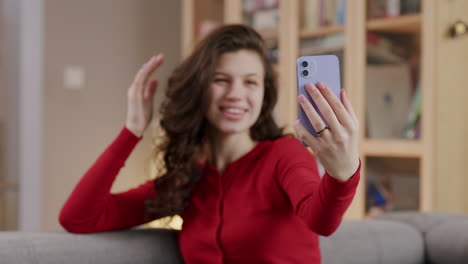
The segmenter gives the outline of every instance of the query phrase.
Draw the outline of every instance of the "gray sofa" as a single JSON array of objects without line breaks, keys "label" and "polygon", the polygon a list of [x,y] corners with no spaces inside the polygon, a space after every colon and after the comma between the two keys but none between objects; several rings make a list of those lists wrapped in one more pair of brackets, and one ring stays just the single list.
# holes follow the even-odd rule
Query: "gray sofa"
[{"label": "gray sofa", "polygon": [[[321,237],[321,250],[324,264],[333,263],[386,264],[441,263],[445,264],[454,263],[468,263],[468,216],[447,214],[426,214],[414,212],[388,214],[372,220],[352,221],[344,221],[336,233],[329,237]],[[0,263],[17,263],[52,264],[65,263],[69,264],[78,263],[149,263],[153,264],[162,263],[183,263],[177,244],[177,231],[156,229],[135,229],[124,231],[81,235],[58,232],[28,233],[16,232],[0,232]]]}]

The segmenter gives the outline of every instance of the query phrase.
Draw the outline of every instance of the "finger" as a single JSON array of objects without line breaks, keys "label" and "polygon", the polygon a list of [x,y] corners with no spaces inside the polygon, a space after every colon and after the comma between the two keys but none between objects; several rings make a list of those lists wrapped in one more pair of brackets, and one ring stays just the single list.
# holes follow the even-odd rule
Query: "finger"
[{"label": "finger", "polygon": [[155,80],[156,79],[150,81],[149,85],[145,88],[144,97],[145,100],[152,99],[157,88],[158,82],[159,81]]},{"label": "finger", "polygon": [[347,128],[348,128],[353,125],[351,119],[350,121],[350,116],[344,106],[340,100],[326,84],[322,82],[319,82],[317,86],[328,103],[338,120],[340,124]]},{"label": "finger", "polygon": [[[338,132],[341,128],[341,126],[334,112],[329,104],[322,94],[314,84],[308,83],[305,88],[306,90],[312,98],[317,106],[327,124],[330,128],[332,131],[336,131]],[[322,127],[318,129],[322,129],[324,127]]]},{"label": "finger", "polygon": [[149,63],[145,68],[143,78],[143,84],[146,85],[148,81],[150,76],[153,74],[156,69],[158,69],[163,62],[164,60],[164,55],[161,53],[158,55],[151,61]]},{"label": "finger", "polygon": [[323,129],[325,125],[319,114],[317,112],[310,101],[306,98],[306,96],[301,94],[298,98],[299,103],[301,107],[306,114],[311,124],[315,131],[319,131]]},{"label": "finger", "polygon": [[358,120],[357,117],[357,116],[349,99],[346,91],[343,89],[341,93],[341,96],[343,104],[349,114],[355,123],[356,124]]},{"label": "finger", "polygon": [[306,143],[308,146],[309,147],[313,149],[317,148],[321,143],[320,142],[317,138],[311,135],[304,127],[299,120],[296,120],[293,125],[294,129],[295,130],[297,139],[301,141]]},{"label": "finger", "polygon": [[163,63],[164,55],[161,53],[156,56],[151,57],[149,61],[140,69],[135,78],[135,82],[140,89],[143,89],[145,85],[146,85],[149,78],[158,67]]}]

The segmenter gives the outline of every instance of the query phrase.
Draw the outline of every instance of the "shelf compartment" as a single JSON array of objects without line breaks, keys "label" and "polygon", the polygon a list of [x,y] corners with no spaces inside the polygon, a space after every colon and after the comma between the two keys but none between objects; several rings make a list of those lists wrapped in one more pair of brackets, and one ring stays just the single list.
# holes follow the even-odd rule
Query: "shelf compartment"
[{"label": "shelf compartment", "polygon": [[367,21],[367,30],[372,31],[378,32],[399,33],[415,33],[421,31],[421,14],[411,14],[409,15],[403,15],[398,17],[390,18],[386,18],[372,19]]},{"label": "shelf compartment", "polygon": [[363,154],[367,156],[382,157],[404,157],[410,158],[412,157],[417,158],[422,156],[423,150],[423,146],[420,140],[416,140],[394,139],[365,139],[361,144],[361,149]]},{"label": "shelf compartment", "polygon": [[421,182],[420,169],[420,159],[416,158],[397,158],[367,157],[365,161],[366,166],[365,170],[366,186],[366,213],[368,217],[377,216],[385,212],[391,211],[420,210],[421,206],[420,199]]}]

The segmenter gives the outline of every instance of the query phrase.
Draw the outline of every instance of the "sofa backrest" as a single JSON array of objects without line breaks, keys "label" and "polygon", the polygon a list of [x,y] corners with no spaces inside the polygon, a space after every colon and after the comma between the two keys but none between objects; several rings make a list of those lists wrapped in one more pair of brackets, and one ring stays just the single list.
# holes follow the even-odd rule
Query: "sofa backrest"
[{"label": "sofa backrest", "polygon": [[[332,264],[341,263],[352,264],[356,263],[363,264],[405,264],[430,263],[435,264],[458,263],[467,263],[468,255],[468,217],[459,215],[435,214],[413,213],[388,214],[377,220],[344,221],[335,233],[329,237],[320,237],[320,242],[323,264]],[[145,264],[172,263],[176,264],[183,263],[178,247],[177,236],[178,232],[173,230],[157,229],[135,229],[123,231],[91,234],[72,234],[65,232],[44,232],[40,233],[20,232],[0,232],[0,263],[14,264],[19,263],[52,264],[65,263],[69,264],[96,263],[109,264],[138,263]]]},{"label": "sofa backrest", "polygon": [[320,242],[323,264],[345,263],[348,264],[417,264],[424,263],[424,242],[420,232],[408,225],[403,223],[389,221],[362,220],[358,221],[344,221],[335,233],[329,237],[320,237]]},{"label": "sofa backrest", "polygon": [[143,263],[160,264],[172,263],[177,264],[183,262],[179,252],[177,240],[177,232],[170,230],[148,229],[137,229],[124,231],[90,234],[73,234],[65,232],[45,232],[41,233],[17,232],[0,232],[0,263],[11,264],[24,264],[28,263],[43,264],[81,264],[85,263],[114,264]]}]

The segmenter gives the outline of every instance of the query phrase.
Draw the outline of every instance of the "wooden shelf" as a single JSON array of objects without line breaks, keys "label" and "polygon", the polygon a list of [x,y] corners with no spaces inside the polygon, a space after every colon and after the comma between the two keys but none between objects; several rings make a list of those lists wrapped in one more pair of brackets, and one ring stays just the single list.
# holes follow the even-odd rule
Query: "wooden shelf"
[{"label": "wooden shelf", "polygon": [[411,14],[409,15],[403,15],[398,17],[390,18],[386,18],[374,19],[367,21],[366,28],[370,31],[384,32],[393,33],[415,33],[421,31],[421,14]]},{"label": "wooden shelf", "polygon": [[365,156],[386,157],[397,157],[414,158],[418,158],[422,156],[423,150],[422,152],[423,146],[421,142],[417,140],[391,139],[366,139],[361,143],[361,147],[362,151]]},{"label": "wooden shelf", "polygon": [[313,30],[301,30],[300,34],[300,38],[302,39],[325,36],[332,34],[340,33],[344,32],[344,26],[342,25],[333,25],[335,26],[321,27],[320,28]]}]

